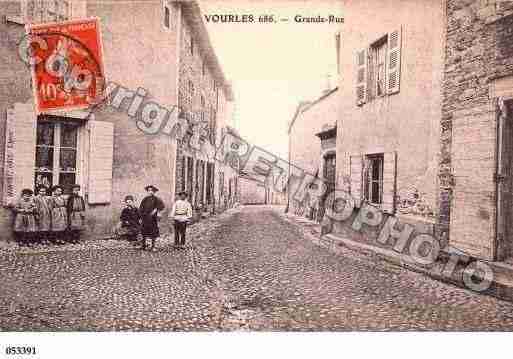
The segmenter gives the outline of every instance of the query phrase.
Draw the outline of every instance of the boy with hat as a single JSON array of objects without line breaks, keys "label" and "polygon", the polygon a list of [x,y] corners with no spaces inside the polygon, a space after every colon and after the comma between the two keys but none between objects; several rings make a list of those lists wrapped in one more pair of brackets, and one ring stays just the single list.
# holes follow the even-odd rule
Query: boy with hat
[{"label": "boy with hat", "polygon": [[158,192],[158,188],[152,185],[144,187],[148,194],[141,202],[139,210],[142,222],[141,231],[143,241],[142,248],[144,251],[146,248],[146,238],[150,238],[152,241],[151,250],[154,250],[156,238],[160,236],[158,222],[158,218],[160,218],[160,214],[165,208],[163,201],[154,194]]},{"label": "boy with hat", "polygon": [[181,191],[178,195],[179,199],[175,202],[169,215],[173,222],[175,237],[175,247],[183,248],[185,245],[185,239],[186,229],[187,223],[191,220],[192,216],[192,208],[191,204],[187,200],[187,192]]},{"label": "boy with hat", "polygon": [[121,226],[128,240],[132,242],[136,240],[138,235],[140,231],[140,216],[139,211],[134,205],[134,196],[128,195],[124,198],[125,206],[122,211],[120,216]]},{"label": "boy with hat", "polygon": [[80,235],[81,231],[85,229],[85,202],[83,198],[79,193],[81,186],[75,183],[72,187],[72,193],[68,198],[66,206],[67,210],[68,224],[68,228],[70,237],[70,241],[74,243],[78,243],[80,239]]}]

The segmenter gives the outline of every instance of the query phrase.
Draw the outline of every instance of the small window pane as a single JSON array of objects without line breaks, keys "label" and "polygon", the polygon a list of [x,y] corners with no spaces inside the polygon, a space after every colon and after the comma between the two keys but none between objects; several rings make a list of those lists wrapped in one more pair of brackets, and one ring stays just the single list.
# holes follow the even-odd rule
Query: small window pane
[{"label": "small window pane", "polygon": [[37,137],[36,141],[37,145],[42,145],[53,146],[54,144],[54,125],[51,123],[38,122],[37,127]]},{"label": "small window pane", "polygon": [[381,203],[380,196],[380,188],[379,183],[378,181],[374,181],[372,184],[372,197],[371,202],[377,204]]},{"label": "small window pane", "polygon": [[61,171],[70,172],[75,172],[76,170],[76,150],[72,149],[62,148],[60,152],[60,169]]},{"label": "small window pane", "polygon": [[51,172],[53,169],[53,157],[54,149],[51,147],[38,147],[40,146],[36,147],[36,167],[38,171],[43,172]]},{"label": "small window pane", "polygon": [[77,127],[74,125],[66,124],[62,124],[61,129],[61,147],[65,147],[76,148],[77,146]]},{"label": "small window pane", "polygon": [[381,167],[380,164],[380,160],[376,159],[377,160],[373,160],[372,167],[372,179],[375,180],[379,180],[380,176],[380,172]]}]

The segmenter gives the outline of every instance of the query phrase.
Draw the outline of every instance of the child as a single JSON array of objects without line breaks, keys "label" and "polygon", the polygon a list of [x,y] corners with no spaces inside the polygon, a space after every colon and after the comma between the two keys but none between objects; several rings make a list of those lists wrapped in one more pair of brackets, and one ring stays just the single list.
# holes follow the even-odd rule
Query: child
[{"label": "child", "polygon": [[174,230],[175,236],[175,247],[182,248],[185,246],[185,239],[186,229],[187,223],[191,220],[192,216],[192,208],[191,204],[187,200],[187,193],[182,191],[178,194],[179,198],[174,204],[171,211],[169,215],[173,221]]},{"label": "child", "polygon": [[52,191],[53,195],[50,200],[51,220],[51,231],[53,239],[56,243],[61,244],[65,244],[63,242],[66,229],[67,229],[67,217],[66,202],[62,195],[62,187],[58,185],[52,187]]},{"label": "child", "polygon": [[76,184],[72,186],[72,194],[68,198],[66,205],[67,211],[68,225],[68,229],[71,243],[79,243],[81,231],[83,231],[85,227],[85,202],[82,196],[79,195],[80,185]]},{"label": "child", "polygon": [[41,241],[46,243],[50,240],[51,220],[51,211],[50,207],[51,197],[47,196],[47,190],[45,186],[40,186],[37,191],[37,195],[33,198],[36,205],[37,211],[37,218],[36,216],[37,224],[38,236]]},{"label": "child", "polygon": [[35,233],[37,229],[35,217],[37,213],[37,209],[33,197],[33,191],[30,189],[23,189],[20,198],[13,209],[16,215],[14,225],[14,231],[16,239],[21,246],[25,245],[30,246]]},{"label": "child", "polygon": [[152,185],[144,187],[148,194],[141,202],[139,210],[142,222],[141,231],[143,238],[142,249],[146,250],[146,238],[150,238],[152,240],[152,244],[150,250],[154,251],[156,238],[160,235],[158,223],[158,219],[160,218],[160,214],[165,208],[163,201],[154,194],[158,192],[158,188]]},{"label": "child", "polygon": [[128,241],[135,242],[140,231],[140,219],[141,219],[138,208],[134,207],[134,196],[128,195],[124,198],[125,206],[122,211],[120,217],[121,227],[128,240]]}]

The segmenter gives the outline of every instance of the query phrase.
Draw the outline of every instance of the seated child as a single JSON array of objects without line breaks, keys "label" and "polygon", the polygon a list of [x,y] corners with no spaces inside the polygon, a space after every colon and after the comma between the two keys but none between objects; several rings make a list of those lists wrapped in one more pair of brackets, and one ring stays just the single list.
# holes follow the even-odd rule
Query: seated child
[{"label": "seated child", "polygon": [[126,236],[129,241],[136,241],[138,236],[140,232],[140,221],[141,219],[138,208],[134,206],[134,196],[128,195],[124,198],[125,206],[122,211],[120,216],[121,224],[121,233]]}]

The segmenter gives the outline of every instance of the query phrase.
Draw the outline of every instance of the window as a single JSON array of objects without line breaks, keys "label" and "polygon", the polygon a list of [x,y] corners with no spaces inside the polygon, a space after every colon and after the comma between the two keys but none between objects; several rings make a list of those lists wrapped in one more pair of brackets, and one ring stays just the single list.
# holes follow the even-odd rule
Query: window
[{"label": "window", "polygon": [[213,203],[213,199],[214,179],[214,164],[212,163],[207,163],[207,180],[206,197],[206,201],[209,205]]},{"label": "window", "polygon": [[210,142],[215,145],[216,141],[216,112],[214,108],[212,107],[210,111],[211,115],[210,116],[209,130],[210,134]]},{"label": "window", "polygon": [[375,155],[370,155],[366,156],[365,160],[364,169],[364,191],[365,199],[371,203],[379,205],[383,203],[383,172],[384,154],[377,154]]},{"label": "window", "polygon": [[78,125],[73,123],[42,121],[38,121],[37,125],[36,144],[36,158],[35,175],[34,183],[36,188],[42,185],[49,188],[55,184],[62,185],[65,193],[69,193],[72,185],[76,183],[78,174],[77,169],[78,127]]},{"label": "window", "polygon": [[189,80],[188,82],[189,92],[190,96],[192,97],[194,94],[194,86],[193,82]]},{"label": "window", "polygon": [[357,52],[356,57],[356,102],[358,106],[362,105],[377,98],[398,93],[400,89],[401,38],[403,30],[399,29],[382,37],[363,50]]},{"label": "window", "polygon": [[187,157],[187,174],[186,189],[188,192],[190,202],[191,200],[192,202],[193,190],[193,181],[194,163],[192,158],[191,157]]},{"label": "window", "polygon": [[168,6],[165,6],[164,9],[164,26],[169,29],[170,27],[170,10]]},{"label": "window", "polygon": [[375,98],[384,96],[386,94],[385,87],[385,76],[387,45],[387,36],[386,36],[370,46],[369,57],[369,65],[368,102]]},{"label": "window", "polygon": [[336,155],[333,153],[329,153],[331,154],[327,154],[324,158],[323,175],[325,181],[330,185],[335,183],[336,165]]},{"label": "window", "polygon": [[61,21],[70,19],[72,12],[71,5],[71,0],[18,0],[19,8],[18,16],[11,17],[7,17],[7,21],[14,21],[20,23],[39,23]]}]

